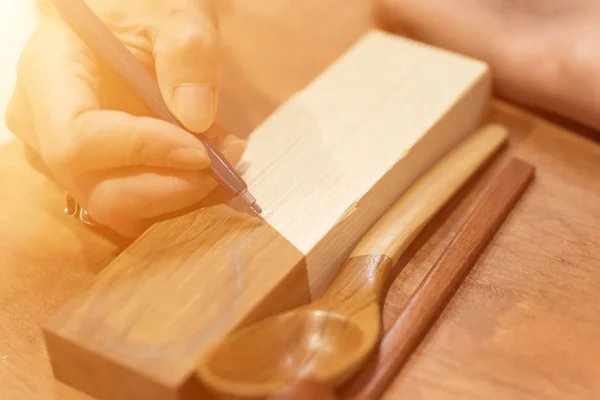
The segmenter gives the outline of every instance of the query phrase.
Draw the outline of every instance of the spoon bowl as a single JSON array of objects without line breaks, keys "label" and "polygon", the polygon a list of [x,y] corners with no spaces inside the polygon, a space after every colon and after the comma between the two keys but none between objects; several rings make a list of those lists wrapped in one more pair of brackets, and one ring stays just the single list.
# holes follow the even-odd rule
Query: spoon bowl
[{"label": "spoon bowl", "polygon": [[[228,337],[226,346],[218,346],[208,353],[200,367],[202,376],[210,381],[212,386],[221,393],[244,393],[246,397],[263,397],[283,389],[289,382],[306,377],[310,377],[328,385],[337,386],[351,376],[377,342],[379,335],[379,311],[377,306],[369,307],[350,317],[332,310],[318,308],[318,302],[310,306],[298,309],[266,319],[262,322],[237,331]],[[374,321],[365,321],[365,317]]]}]

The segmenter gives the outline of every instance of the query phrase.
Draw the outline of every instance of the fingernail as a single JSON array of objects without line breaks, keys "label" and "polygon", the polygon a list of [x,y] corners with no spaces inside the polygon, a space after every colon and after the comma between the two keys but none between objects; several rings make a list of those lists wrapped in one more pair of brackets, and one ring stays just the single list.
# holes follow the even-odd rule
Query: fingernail
[{"label": "fingernail", "polygon": [[169,155],[168,164],[171,168],[186,169],[202,169],[207,168],[210,164],[210,160],[204,151],[198,149],[186,148],[173,150]]},{"label": "fingernail", "polygon": [[208,129],[214,120],[214,96],[212,86],[205,84],[184,84],[176,87],[174,94],[174,102],[175,112],[181,123],[189,130],[196,133],[201,133]]},{"label": "fingernail", "polygon": [[232,162],[236,163],[240,160],[244,153],[246,149],[246,141],[238,138],[229,138],[226,143],[225,148],[225,154],[227,159],[232,161]]}]

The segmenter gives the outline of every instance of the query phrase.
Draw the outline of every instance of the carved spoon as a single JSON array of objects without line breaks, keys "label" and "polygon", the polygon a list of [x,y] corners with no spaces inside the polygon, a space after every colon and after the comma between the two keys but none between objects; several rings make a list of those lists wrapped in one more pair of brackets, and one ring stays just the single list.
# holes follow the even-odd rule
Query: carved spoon
[{"label": "carved spoon", "polygon": [[226,336],[206,352],[198,367],[198,375],[210,390],[221,396],[237,398],[262,398],[281,391],[290,381],[307,378],[334,388],[340,386],[357,371],[375,347],[380,337],[381,329],[380,298],[382,289],[389,272],[409,245],[431,219],[478,169],[491,157],[507,138],[505,129],[495,124],[481,129],[445,156],[413,184],[371,229],[355,248],[326,291],[319,299],[305,306],[270,317]]}]

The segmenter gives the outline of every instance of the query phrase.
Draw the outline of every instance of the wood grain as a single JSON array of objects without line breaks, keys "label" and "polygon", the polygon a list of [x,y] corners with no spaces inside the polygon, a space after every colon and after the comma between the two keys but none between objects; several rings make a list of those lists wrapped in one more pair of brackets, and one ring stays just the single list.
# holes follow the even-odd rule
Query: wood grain
[{"label": "wood grain", "polygon": [[[51,320],[46,330],[46,340],[56,378],[100,398],[132,398],[159,399],[173,397],[173,387],[179,388],[180,381],[195,365],[198,351],[232,326],[258,316],[255,310],[268,309],[273,312],[310,301],[303,255],[263,220],[221,205],[207,208],[178,218],[177,228],[167,225],[164,229],[148,231],[143,240],[133,244],[102,273],[89,290],[66,304]],[[286,293],[276,288],[275,282],[280,282]],[[139,371],[154,377],[151,381]],[[290,268],[276,268],[279,264]],[[223,303],[214,302],[221,297]]]},{"label": "wood grain", "polygon": [[352,247],[404,191],[438,159],[477,128],[487,112],[491,85],[489,71],[485,64],[375,30],[368,32],[303,89],[299,90],[261,124],[249,138],[248,149],[242,161],[250,167],[244,174],[250,189],[265,210],[264,219],[305,255],[311,293],[314,299],[324,291]]},{"label": "wood grain", "polygon": [[[569,130],[496,100],[488,120],[508,127],[511,141],[502,156],[430,224],[397,266],[403,270],[388,292],[384,308],[384,324],[386,330],[463,221],[488,180],[507,157],[517,156],[537,166],[536,180],[510,216],[423,341],[385,394],[384,399],[511,399],[589,400],[600,391],[600,376],[596,354],[600,353],[600,309],[598,305],[600,237],[600,146],[590,140],[581,140],[579,126]],[[10,400],[91,400],[84,394],[54,380],[40,329],[41,325],[72,296],[90,287],[98,273],[118,255],[122,247],[62,214],[62,193],[17,141],[0,148],[0,367],[0,394]],[[308,83],[373,25],[370,0],[307,0],[299,2],[233,0],[221,2],[222,80],[218,119],[228,129],[243,136],[251,131],[281,103]],[[26,21],[1,26],[14,27],[2,43],[10,54],[16,54],[31,24]],[[7,70],[11,71],[10,58],[3,49]],[[7,18],[18,20],[10,13],[0,13],[0,20]],[[3,81],[2,92],[13,87]]]},{"label": "wood grain", "polygon": [[379,399],[404,363],[461,283],[514,205],[521,196],[533,178],[534,166],[513,157],[475,205],[475,209],[435,263],[413,294],[379,345],[379,351],[371,356],[361,371],[353,376],[351,381],[336,394],[331,384],[316,380],[313,376],[293,382],[280,392],[276,398],[304,399],[319,398],[363,400],[374,400]]},{"label": "wood grain", "polygon": [[280,106],[249,138],[243,177],[263,209],[262,220],[238,212],[211,197],[201,209],[154,225],[100,274],[91,289],[67,303],[45,327],[47,346],[56,378],[100,398],[127,399],[143,395],[148,399],[175,396],[197,396],[193,390],[184,391],[196,360],[213,340],[252,319],[302,304],[322,292],[358,239],[418,176],[479,124],[486,111],[490,87],[487,65],[379,31],[369,32],[308,86]]},{"label": "wood grain", "polygon": [[[377,271],[383,275],[393,267],[388,256],[371,255],[351,258],[345,262],[330,289],[321,298],[310,304],[257,322],[227,336],[206,352],[198,365],[198,376],[210,391],[219,399],[232,399],[259,400],[281,391],[289,382],[301,377],[311,377],[329,387],[338,387],[353,375],[374,347],[379,336],[381,316],[379,306],[368,289],[363,291],[359,290],[361,279],[366,270]],[[355,277],[348,283],[347,277]]]},{"label": "wood grain", "polygon": [[533,166],[518,159],[512,159],[490,186],[476,205],[474,210],[412,295],[405,307],[401,310],[397,320],[384,337],[379,347],[379,352],[367,362],[363,371],[355,377],[349,385],[342,390],[343,398],[359,400],[374,400],[380,398],[414,349],[461,283],[485,247],[499,228],[501,224],[533,178],[534,172]]},{"label": "wood grain", "polygon": [[[597,221],[600,189],[600,148],[592,142],[576,137],[564,140],[565,130],[541,121],[534,123],[511,112],[512,107],[500,106],[493,117],[502,119],[512,125],[512,151],[504,156],[489,173],[484,174],[474,193],[484,188],[486,178],[497,171],[509,157],[514,156],[536,165],[536,179],[475,265],[463,284],[387,391],[383,399],[408,398],[460,399],[465,398],[492,399],[589,399],[598,393],[600,376],[591,355],[599,352],[600,308],[593,300],[600,287],[596,266],[600,263],[595,255],[600,247],[598,225],[591,225],[586,221]],[[393,325],[393,320],[462,222],[476,197],[470,193],[462,203],[448,211],[435,232],[430,232],[424,245],[399,264],[403,271],[389,290],[384,316],[386,329]],[[565,160],[566,151],[573,156]]]},{"label": "wood grain", "polygon": [[394,264],[422,229],[467,181],[494,155],[507,139],[507,132],[497,124],[481,128],[438,161],[405,192],[370,229],[338,271],[333,281],[322,296],[312,303],[263,320],[225,336],[202,356],[198,368],[198,376],[214,391],[220,395],[254,398],[260,398],[280,391],[292,380],[301,377],[310,377],[330,387],[338,387],[354,374],[373,350],[380,337],[381,322],[380,303],[383,285]]},{"label": "wood grain", "polygon": [[[438,212],[440,208],[456,194],[467,180],[485,165],[507,140],[507,131],[503,126],[495,124],[483,126],[469,138],[455,147],[450,152],[437,162],[404,193],[399,201],[394,204],[358,244],[351,253],[350,257],[357,257],[365,255],[380,254],[388,256],[394,266],[413,240]],[[383,281],[387,278],[387,274],[380,277],[378,284],[383,286]],[[374,292],[379,293],[379,289]]]}]

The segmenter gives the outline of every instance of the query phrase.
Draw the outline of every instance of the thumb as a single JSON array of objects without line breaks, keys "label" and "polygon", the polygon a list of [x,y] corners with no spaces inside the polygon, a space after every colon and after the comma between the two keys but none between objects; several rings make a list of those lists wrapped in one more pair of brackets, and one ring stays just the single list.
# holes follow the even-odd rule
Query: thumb
[{"label": "thumb", "polygon": [[214,120],[216,112],[216,99],[218,75],[218,64],[217,31],[209,13],[196,10],[192,12],[179,13],[172,15],[160,23],[154,37],[154,53],[157,78],[163,97],[171,112],[187,129],[195,133],[204,133],[210,127]]}]

